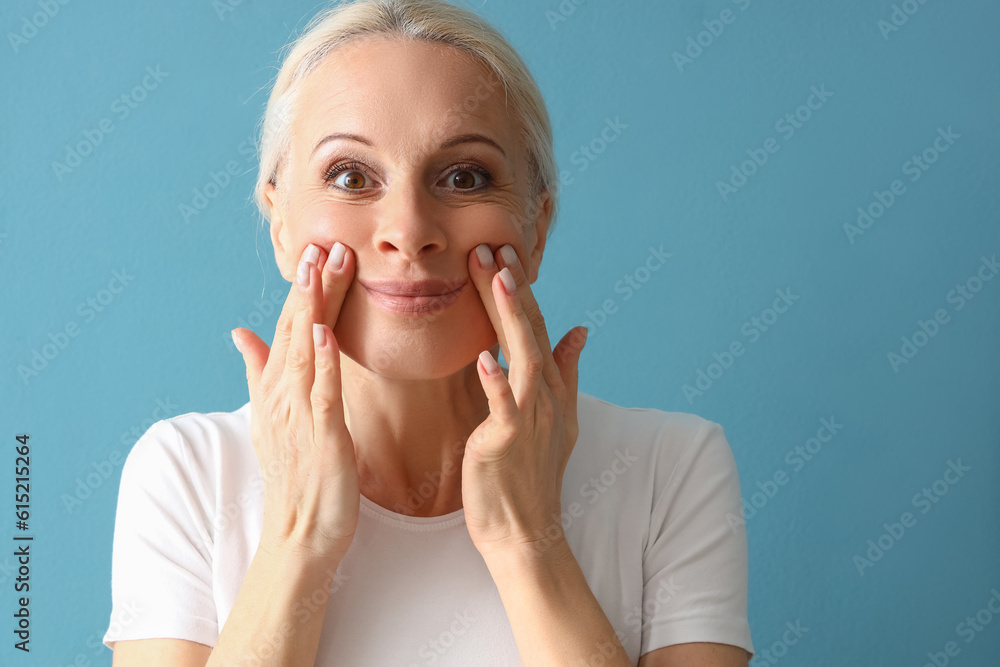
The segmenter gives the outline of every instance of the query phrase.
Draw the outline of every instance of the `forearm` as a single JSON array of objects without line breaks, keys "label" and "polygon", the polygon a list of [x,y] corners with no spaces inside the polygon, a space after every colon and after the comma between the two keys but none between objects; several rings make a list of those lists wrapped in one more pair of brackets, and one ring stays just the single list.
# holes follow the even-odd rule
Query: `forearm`
[{"label": "forearm", "polygon": [[331,589],[338,562],[298,558],[279,552],[258,549],[244,579],[236,600],[205,667],[238,667],[257,665],[272,667],[310,667],[314,664]]},{"label": "forearm", "polygon": [[569,666],[597,664],[595,656],[603,656],[602,665],[634,667],[617,636],[613,627],[590,588],[577,561],[568,546],[563,542],[540,555],[528,552],[491,558],[487,563],[502,600],[524,665]]}]

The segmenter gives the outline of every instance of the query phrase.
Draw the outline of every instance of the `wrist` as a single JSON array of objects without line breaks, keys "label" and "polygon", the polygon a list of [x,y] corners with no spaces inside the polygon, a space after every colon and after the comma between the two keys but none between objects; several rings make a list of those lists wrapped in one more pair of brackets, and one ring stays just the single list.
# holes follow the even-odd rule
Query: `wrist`
[{"label": "wrist", "polygon": [[559,571],[576,560],[564,536],[560,535],[557,539],[549,539],[519,544],[513,547],[495,550],[482,555],[490,571],[499,574],[535,572],[544,571],[548,572]]},{"label": "wrist", "polygon": [[323,571],[331,568],[335,571],[345,554],[341,551],[302,543],[293,539],[266,538],[262,535],[257,552],[268,559],[293,569],[309,572]]}]

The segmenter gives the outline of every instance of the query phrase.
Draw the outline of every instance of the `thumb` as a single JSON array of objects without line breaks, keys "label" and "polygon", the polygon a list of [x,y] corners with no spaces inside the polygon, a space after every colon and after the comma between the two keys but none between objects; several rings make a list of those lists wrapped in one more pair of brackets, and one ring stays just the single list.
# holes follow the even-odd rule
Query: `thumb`
[{"label": "thumb", "polygon": [[575,403],[575,397],[578,385],[578,371],[579,359],[587,339],[588,329],[584,326],[575,327],[565,334],[556,346],[553,355],[568,393],[568,398]]},{"label": "thumb", "polygon": [[239,327],[231,331],[232,338],[237,349],[241,354],[245,363],[248,386],[251,393],[255,392],[256,386],[269,356],[270,348],[252,331],[245,328]]}]

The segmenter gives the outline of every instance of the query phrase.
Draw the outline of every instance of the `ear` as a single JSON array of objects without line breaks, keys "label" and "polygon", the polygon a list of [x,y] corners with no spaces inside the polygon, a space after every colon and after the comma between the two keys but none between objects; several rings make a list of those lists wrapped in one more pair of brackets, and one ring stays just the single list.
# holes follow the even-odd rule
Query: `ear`
[{"label": "ear", "polygon": [[542,259],[552,212],[552,198],[547,188],[536,197],[534,212],[534,221],[527,233],[526,243],[529,249],[528,267],[528,276],[529,284],[534,283],[537,279],[538,272]]},{"label": "ear", "polygon": [[282,193],[278,191],[273,183],[269,182],[265,187],[264,196],[269,208],[270,228],[270,235],[277,265],[283,277],[289,282],[293,282],[294,271],[293,266],[294,262],[290,262],[288,257],[289,243],[285,221],[286,213]]}]

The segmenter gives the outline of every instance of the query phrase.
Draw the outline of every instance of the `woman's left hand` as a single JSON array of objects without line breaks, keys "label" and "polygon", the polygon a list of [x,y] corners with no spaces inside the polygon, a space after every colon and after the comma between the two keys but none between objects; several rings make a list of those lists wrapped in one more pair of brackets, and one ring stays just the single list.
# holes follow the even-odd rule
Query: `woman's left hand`
[{"label": "woman's left hand", "polygon": [[586,327],[575,327],[566,333],[553,351],[549,342],[544,320],[517,255],[509,244],[494,255],[484,243],[483,259],[490,259],[485,267],[474,250],[469,257],[470,273],[496,331],[502,352],[509,365],[508,378],[487,350],[482,353],[476,366],[489,403],[490,415],[475,429],[467,441],[462,468],[462,495],[466,522],[474,544],[484,558],[514,554],[526,549],[539,555],[564,539],[561,518],[561,491],[563,474],[578,436],[577,405],[578,361],[586,339]]}]

